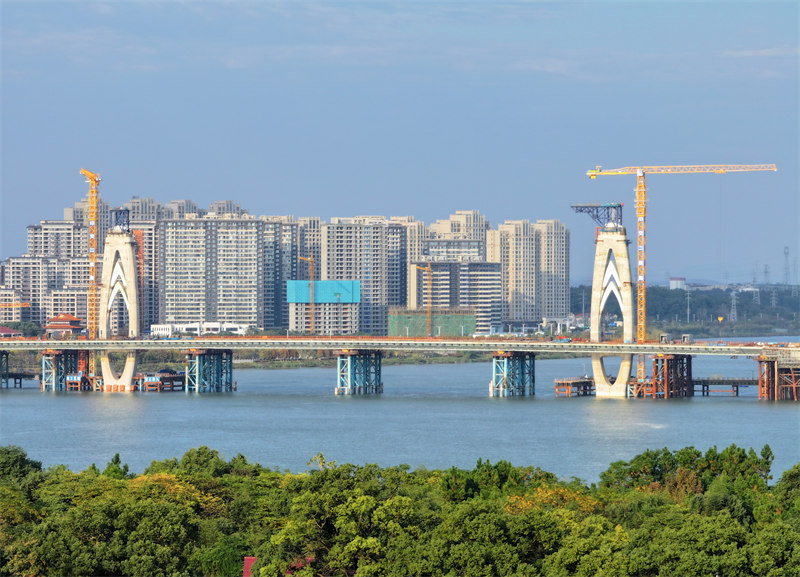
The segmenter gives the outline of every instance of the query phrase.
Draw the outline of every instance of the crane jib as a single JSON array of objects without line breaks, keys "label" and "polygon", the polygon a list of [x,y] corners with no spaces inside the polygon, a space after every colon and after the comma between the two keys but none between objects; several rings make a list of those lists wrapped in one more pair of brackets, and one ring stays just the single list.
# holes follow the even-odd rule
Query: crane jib
[{"label": "crane jib", "polygon": [[644,173],[655,174],[707,173],[743,172],[750,171],[777,171],[776,164],[752,164],[742,165],[726,164],[724,165],[685,165],[663,166],[635,166],[610,169],[604,169],[599,166],[595,169],[587,171],[587,175],[594,179],[599,175],[615,175],[636,174],[640,171]]}]

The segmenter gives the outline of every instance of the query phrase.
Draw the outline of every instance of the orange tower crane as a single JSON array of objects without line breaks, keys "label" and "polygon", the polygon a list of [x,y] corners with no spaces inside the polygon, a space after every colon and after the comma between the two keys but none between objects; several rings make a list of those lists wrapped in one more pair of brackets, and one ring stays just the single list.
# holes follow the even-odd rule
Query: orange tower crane
[{"label": "orange tower crane", "polygon": [[315,261],[313,251],[308,258],[300,256],[299,259],[309,262],[309,284],[310,306],[310,330],[312,335],[314,334],[315,326],[315,311],[314,290],[315,268]]},{"label": "orange tower crane", "polygon": [[426,268],[415,264],[414,266],[418,269],[427,273],[427,300],[426,304],[427,314],[427,336],[431,337],[432,335],[432,272],[431,263],[428,262]]},{"label": "orange tower crane", "polygon": [[[101,179],[98,175],[82,168],[79,172],[85,177],[90,185],[87,207],[87,218],[89,222],[89,287],[87,303],[87,331],[89,339],[95,340],[98,336],[99,314],[99,291],[100,285],[97,275],[98,233],[98,212],[99,198],[98,185]],[[88,370],[92,377],[96,372],[95,354],[89,353]]]},{"label": "orange tower crane", "polygon": [[[777,171],[776,164],[750,164],[746,165],[696,165],[662,166],[638,166],[613,169],[604,169],[600,166],[586,172],[591,179],[605,175],[628,175],[633,174],[637,176],[636,199],[637,231],[637,343],[644,343],[646,339],[646,269],[645,265],[646,247],[645,229],[646,215],[646,197],[645,174],[654,174],[716,173],[760,171]],[[646,379],[646,369],[644,355],[639,355],[637,366],[637,381],[640,386]]]}]

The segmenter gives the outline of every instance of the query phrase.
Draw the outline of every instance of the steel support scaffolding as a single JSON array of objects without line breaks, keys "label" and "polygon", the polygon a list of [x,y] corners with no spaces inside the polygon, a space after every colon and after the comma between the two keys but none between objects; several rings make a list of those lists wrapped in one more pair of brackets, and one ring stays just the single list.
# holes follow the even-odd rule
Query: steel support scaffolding
[{"label": "steel support scaffolding", "polygon": [[79,355],[79,351],[73,350],[47,350],[42,352],[42,373],[40,386],[42,391],[68,391],[66,381],[68,374],[78,373]]},{"label": "steel support scaffolding", "polygon": [[489,393],[491,397],[499,397],[535,395],[535,354],[526,352],[495,352],[493,356],[492,377]]},{"label": "steel support scaffolding", "polygon": [[673,398],[694,396],[694,386],[692,378],[692,357],[688,355],[656,355],[653,359],[653,376],[649,387],[643,387],[643,397],[651,396],[655,398]]},{"label": "steel support scaffolding", "polygon": [[8,388],[9,378],[9,355],[8,351],[0,351],[0,387]]},{"label": "steel support scaffolding", "polygon": [[232,351],[228,349],[208,349],[202,350],[192,349],[186,352],[185,389],[186,393],[225,392],[233,391],[232,369],[233,359]]},{"label": "steel support scaffolding", "polygon": [[382,352],[377,350],[348,350],[337,351],[337,384],[335,390],[335,395],[358,395],[379,394],[383,392],[383,384],[381,378],[381,372]]},{"label": "steel support scaffolding", "polygon": [[787,400],[798,401],[800,397],[800,367],[792,366],[781,366],[778,360],[759,357],[758,362],[758,375],[759,399],[772,400]]}]

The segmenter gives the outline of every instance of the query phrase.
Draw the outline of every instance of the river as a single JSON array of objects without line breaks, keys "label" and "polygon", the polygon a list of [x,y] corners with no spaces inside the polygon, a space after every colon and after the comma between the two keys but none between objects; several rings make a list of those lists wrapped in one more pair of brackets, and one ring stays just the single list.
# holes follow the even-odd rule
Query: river
[{"label": "river", "polygon": [[[341,463],[409,464],[412,468],[473,468],[478,458],[537,466],[566,479],[574,477],[594,483],[613,460],[628,460],[646,449],[694,447],[704,451],[713,445],[721,449],[733,443],[758,450],[768,443],[775,454],[773,478],[800,461],[800,403],[758,401],[756,387],[742,388],[739,398],[721,395],[668,400],[568,398],[554,396],[553,379],[585,374],[591,367],[588,359],[536,360],[536,395],[531,397],[488,398],[491,363],[383,366],[384,394],[371,397],[336,397],[333,393],[337,373],[334,368],[235,370],[236,393],[193,395],[182,393],[40,393],[37,383],[26,382],[23,389],[3,389],[0,393],[0,443],[20,446],[47,466],[63,463],[76,472],[96,463],[101,469],[116,452],[136,472],[141,472],[151,461],[181,456],[189,448],[205,445],[219,450],[226,460],[240,453],[264,466],[296,472],[306,470],[308,461],[318,452]],[[746,358],[698,357],[693,360],[693,376],[757,377],[757,363]]]}]

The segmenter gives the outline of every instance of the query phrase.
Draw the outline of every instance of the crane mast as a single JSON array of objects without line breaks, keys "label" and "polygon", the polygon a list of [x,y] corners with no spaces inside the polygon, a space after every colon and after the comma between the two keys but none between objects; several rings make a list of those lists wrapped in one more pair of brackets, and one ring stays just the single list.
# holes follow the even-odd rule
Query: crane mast
[{"label": "crane mast", "polygon": [[430,262],[428,262],[426,267],[422,267],[418,265],[414,265],[416,268],[427,273],[427,293],[426,316],[427,337],[433,336],[432,333],[432,270]]},{"label": "crane mast", "polygon": [[[744,165],[719,164],[715,165],[684,165],[662,166],[635,166],[612,169],[604,169],[600,166],[586,172],[593,181],[597,176],[610,175],[626,175],[635,174],[637,178],[636,195],[637,241],[637,343],[644,343],[646,339],[646,212],[647,204],[645,174],[654,174],[715,173],[761,171],[777,171],[776,164],[750,164]],[[641,387],[646,380],[646,367],[644,355],[638,355],[637,370],[637,387]]]},{"label": "crane mast", "polygon": [[[86,177],[87,181],[90,185],[87,207],[87,219],[89,223],[89,288],[87,302],[87,329],[88,337],[93,340],[97,338],[99,321],[99,284],[97,276],[98,232],[98,212],[99,198],[98,185],[101,179],[98,174],[93,173],[85,169],[81,169],[79,173]],[[88,370],[92,377],[96,372],[95,354],[89,353]]]},{"label": "crane mast", "polygon": [[310,306],[310,331],[313,336],[315,329],[315,315],[314,292],[315,266],[315,261],[313,251],[308,258],[300,256],[299,259],[308,262],[309,272],[309,284]]}]

